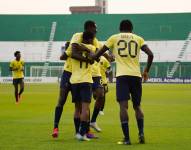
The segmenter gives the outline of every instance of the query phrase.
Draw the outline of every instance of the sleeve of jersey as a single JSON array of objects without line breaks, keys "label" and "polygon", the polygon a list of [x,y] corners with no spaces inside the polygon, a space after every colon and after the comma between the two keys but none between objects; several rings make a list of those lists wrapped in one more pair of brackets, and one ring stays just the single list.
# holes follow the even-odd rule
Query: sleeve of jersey
[{"label": "sleeve of jersey", "polygon": [[91,50],[95,53],[96,51],[96,47],[94,46],[93,45]]},{"label": "sleeve of jersey", "polygon": [[10,65],[8,66],[13,67],[13,62],[10,62]]},{"label": "sleeve of jersey", "polygon": [[71,44],[75,43],[79,43],[79,35],[78,34],[74,34],[72,37],[71,41],[70,42]]},{"label": "sleeve of jersey", "polygon": [[25,62],[23,60],[22,63],[23,67],[25,64]]},{"label": "sleeve of jersey", "polygon": [[106,67],[109,68],[110,66],[110,65],[109,61],[106,61]]},{"label": "sleeve of jersey", "polygon": [[65,52],[68,57],[71,57],[72,52],[71,48],[71,44]]},{"label": "sleeve of jersey", "polygon": [[105,46],[108,47],[110,50],[113,46],[114,42],[114,37],[112,36],[106,41]]},{"label": "sleeve of jersey", "polygon": [[93,44],[98,50],[99,48],[100,50],[101,46],[100,44],[101,44],[96,37],[95,39],[94,37]]}]

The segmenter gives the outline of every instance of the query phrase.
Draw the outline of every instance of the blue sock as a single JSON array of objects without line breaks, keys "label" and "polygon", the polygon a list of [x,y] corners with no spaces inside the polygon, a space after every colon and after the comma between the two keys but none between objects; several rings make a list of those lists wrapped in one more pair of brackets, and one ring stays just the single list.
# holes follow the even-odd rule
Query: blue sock
[{"label": "blue sock", "polygon": [[126,122],[121,122],[121,125],[124,136],[126,140],[129,140],[129,130],[128,121],[124,121]]},{"label": "blue sock", "polygon": [[137,119],[137,124],[139,132],[139,135],[144,134],[144,119],[142,117],[141,119]]}]

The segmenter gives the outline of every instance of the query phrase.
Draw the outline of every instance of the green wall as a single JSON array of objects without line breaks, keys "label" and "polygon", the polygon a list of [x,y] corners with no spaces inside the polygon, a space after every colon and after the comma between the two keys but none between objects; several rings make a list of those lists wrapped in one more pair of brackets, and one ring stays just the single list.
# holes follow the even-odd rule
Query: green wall
[{"label": "green wall", "polygon": [[[171,69],[174,63],[172,62],[154,62],[151,68],[150,73],[150,77],[166,77],[167,73],[167,70]],[[191,76],[191,62],[182,62],[180,66],[175,73],[175,76],[173,77],[181,77],[190,78]],[[2,62],[0,65],[1,76],[11,76],[11,72],[9,70],[9,62]],[[43,66],[44,63],[42,62],[33,63],[31,62],[26,62],[25,67],[26,68],[26,72],[25,76],[30,76],[30,67],[33,66]],[[61,75],[62,71],[56,71],[52,73],[53,74],[51,75],[56,77]],[[53,63],[53,62],[49,64],[51,65],[49,66],[63,66],[63,63],[59,63],[57,62]],[[143,69],[146,64],[147,63],[141,63],[141,70],[143,70]],[[112,66],[113,66],[113,70],[115,70],[115,63],[113,63]]]},{"label": "green wall", "polygon": [[123,19],[131,19],[134,24],[134,31],[145,38],[145,40],[184,40],[187,36],[190,31],[191,27],[191,13],[181,13],[177,14],[132,14],[130,15],[126,14],[116,15],[118,14],[112,15],[95,15],[91,14],[77,15],[0,15],[0,41],[26,41],[30,40],[37,41],[41,40],[42,41],[48,41],[52,22],[55,21],[57,22],[57,27],[55,37],[55,41],[63,41],[70,40],[71,36],[76,32],[80,32],[83,31],[83,23],[87,20],[91,19],[96,21],[98,28],[98,33],[97,35],[99,39],[103,41],[107,39],[111,35],[118,32],[119,22]]}]

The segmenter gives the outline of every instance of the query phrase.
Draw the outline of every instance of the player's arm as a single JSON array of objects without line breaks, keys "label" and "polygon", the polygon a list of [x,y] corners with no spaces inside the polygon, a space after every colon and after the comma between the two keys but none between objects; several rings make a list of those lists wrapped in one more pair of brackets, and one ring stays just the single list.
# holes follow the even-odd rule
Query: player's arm
[{"label": "player's arm", "polygon": [[143,51],[148,55],[147,64],[142,75],[143,76],[143,80],[146,81],[148,80],[148,74],[153,61],[154,56],[151,50],[150,49],[147,45],[143,45],[141,48],[142,52]]},{"label": "player's arm", "polygon": [[111,54],[105,53],[102,55],[110,62],[111,62],[115,61],[115,57]]},{"label": "player's arm", "polygon": [[13,63],[11,61],[9,68],[10,71],[17,71],[18,69],[19,68],[13,67]]},{"label": "player's arm", "polygon": [[68,57],[65,51],[60,57],[60,60],[66,60]]},{"label": "player's arm", "polygon": [[97,61],[101,55],[102,57],[103,53],[105,55],[104,53],[108,50],[112,48],[113,47],[114,39],[112,35],[106,42],[102,48],[98,51],[97,50],[96,54],[91,56],[92,58],[93,59]]},{"label": "player's arm", "polygon": [[109,48],[108,47],[104,45],[100,50],[96,51],[96,53],[90,56],[91,58],[97,61],[98,59],[99,61],[99,57],[103,55],[108,49],[109,51]]},{"label": "player's arm", "polygon": [[84,51],[88,53],[91,53],[91,50],[90,50],[82,44],[74,43],[72,44],[72,48],[77,49],[79,51],[84,52]]},{"label": "player's arm", "polygon": [[19,69],[17,68],[9,67],[9,70],[12,71],[17,71]]},{"label": "player's arm", "polygon": [[77,45],[79,44],[73,43],[72,46],[72,53],[71,57],[74,59],[76,59],[80,61],[86,62],[90,62],[88,63],[93,64],[94,61],[89,59],[90,58],[86,57],[82,56],[81,52],[82,54],[82,51],[79,51],[78,47],[79,48]]}]

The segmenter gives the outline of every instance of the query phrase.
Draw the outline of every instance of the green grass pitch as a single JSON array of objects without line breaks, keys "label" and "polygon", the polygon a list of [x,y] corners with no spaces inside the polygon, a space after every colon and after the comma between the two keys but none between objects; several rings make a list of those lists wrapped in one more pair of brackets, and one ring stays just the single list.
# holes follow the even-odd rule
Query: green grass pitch
[{"label": "green grass pitch", "polygon": [[[2,84],[0,86],[0,150],[121,150],[125,149],[134,150],[191,150],[191,85],[189,84],[181,85],[183,84],[143,84],[143,91],[142,106],[145,116],[145,128],[146,144],[142,145],[138,144],[138,133],[134,114],[131,103],[129,107],[130,127],[130,135],[132,144],[131,146],[117,145],[117,141],[122,139],[122,134],[119,119],[119,108],[115,98],[115,84],[110,84],[109,88],[110,90],[107,96],[107,100],[105,110],[105,115],[98,118],[98,123],[104,132],[98,134],[99,139],[92,140],[89,142],[80,142],[75,139],[74,136],[73,115],[74,107],[71,101],[71,95],[68,99],[64,109],[60,124],[60,134],[58,139],[53,139],[51,136],[53,125],[54,109],[57,102],[59,85],[57,84],[25,84],[25,91],[21,102],[19,105],[15,105],[12,85]],[[92,101],[91,108],[92,110],[94,101]]]}]

